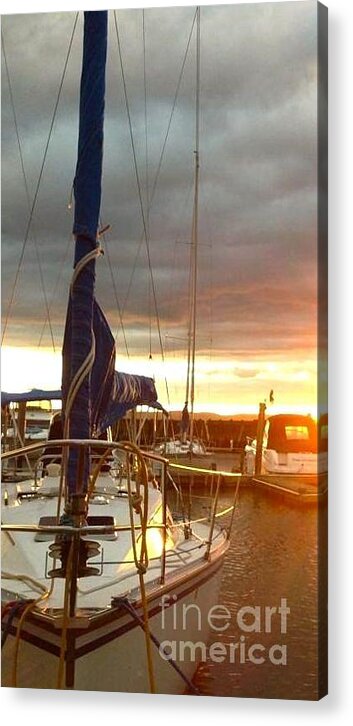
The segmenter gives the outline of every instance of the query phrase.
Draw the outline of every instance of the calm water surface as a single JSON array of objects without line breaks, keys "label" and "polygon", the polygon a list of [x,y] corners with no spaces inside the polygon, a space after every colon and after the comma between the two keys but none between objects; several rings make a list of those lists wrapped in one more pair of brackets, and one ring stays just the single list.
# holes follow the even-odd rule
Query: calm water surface
[{"label": "calm water surface", "polygon": [[[239,505],[233,524],[230,548],[224,566],[219,600],[231,613],[230,625],[224,633],[212,631],[209,643],[222,642],[228,650],[223,662],[214,663],[209,659],[200,665],[194,679],[195,684],[203,695],[305,699],[316,699],[318,695],[318,681],[325,676],[318,668],[319,630],[318,625],[319,617],[324,618],[325,612],[318,613],[318,517],[323,510],[315,506],[301,505],[283,501],[259,489],[245,487],[240,489]],[[243,633],[237,622],[237,612],[244,606],[260,606],[262,616],[266,606],[279,607],[282,598],[286,598],[290,613],[287,617],[287,633],[281,633],[279,614],[273,616],[271,633],[266,633],[264,619],[261,623],[261,632]],[[229,661],[229,643],[239,642],[241,636],[245,636],[246,653],[251,644],[259,643],[265,647],[265,651],[255,653],[265,657],[265,663],[255,665],[247,658],[241,664],[239,655],[235,655],[235,663]],[[269,648],[274,644],[287,645],[287,665],[274,665],[269,658]],[[232,503],[233,493],[229,491],[221,494],[219,507],[224,508]],[[204,511],[204,501],[200,500],[194,504],[193,513]]]}]

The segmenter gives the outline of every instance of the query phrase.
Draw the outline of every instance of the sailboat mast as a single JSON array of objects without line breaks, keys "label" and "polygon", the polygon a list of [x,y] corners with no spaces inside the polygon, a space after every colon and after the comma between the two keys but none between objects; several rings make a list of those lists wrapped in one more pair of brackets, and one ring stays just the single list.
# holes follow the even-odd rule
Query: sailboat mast
[{"label": "sailboat mast", "polygon": [[[67,315],[63,351],[63,391],[64,435],[73,439],[90,439],[92,434],[91,417],[91,371],[95,356],[95,341],[93,330],[95,272],[95,259],[99,252],[97,245],[101,192],[106,57],[107,53],[107,11],[90,11],[84,13],[84,33],[82,70],[80,92],[80,110],[78,152],[74,183],[75,213],[73,232],[75,237],[74,273],[70,291],[70,297]],[[87,491],[89,462],[86,452],[84,462],[78,460],[78,449],[70,449],[67,476],[69,494],[75,494],[78,488],[83,492]]]},{"label": "sailboat mast", "polygon": [[198,214],[199,192],[199,168],[200,170],[199,157],[200,95],[200,7],[197,8],[196,43],[196,113],[195,136],[195,173],[194,196],[192,233],[192,298],[190,338],[191,348],[190,394],[190,444],[192,449],[194,422],[195,375],[196,332],[197,288],[198,237]]}]

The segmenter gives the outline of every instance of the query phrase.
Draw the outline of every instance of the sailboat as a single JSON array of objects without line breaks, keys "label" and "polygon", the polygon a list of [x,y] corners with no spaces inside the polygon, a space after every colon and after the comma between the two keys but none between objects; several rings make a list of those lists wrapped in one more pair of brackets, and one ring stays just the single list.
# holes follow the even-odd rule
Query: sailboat
[{"label": "sailboat", "polygon": [[194,178],[194,192],[191,237],[190,276],[190,295],[189,299],[187,369],[186,380],[185,401],[180,423],[180,437],[166,440],[159,450],[172,459],[189,458],[209,456],[203,443],[195,437],[194,407],[195,397],[195,372],[196,350],[197,300],[198,245],[199,187],[200,157],[200,10],[198,6],[196,14],[196,88],[195,101],[196,119],[195,123]]},{"label": "sailboat", "polygon": [[195,407],[195,396],[197,333],[198,266],[199,240],[199,188],[200,166],[200,74],[201,70],[200,55],[200,33],[201,27],[200,6],[196,12],[196,51],[195,98],[195,134],[194,157],[194,187],[191,232],[190,259],[189,301],[187,333],[187,365],[184,406],[181,415],[178,434],[164,440],[156,449],[168,459],[173,473],[179,485],[185,485],[199,484],[204,485],[212,490],[215,478],[222,473],[222,483],[226,482],[232,486],[239,483],[239,456],[232,451],[222,452],[209,451],[204,443],[196,434]]},{"label": "sailboat", "polygon": [[[228,549],[234,509],[228,529],[221,529],[216,522],[218,488],[210,518],[174,520],[169,505],[167,489],[168,461],[160,455],[143,452],[134,444],[99,438],[112,422],[139,401],[158,404],[153,380],[115,372],[115,345],[106,320],[94,296],[95,263],[100,253],[98,227],[101,196],[105,79],[108,11],[90,11],[84,13],[84,29],[78,155],[74,185],[75,203],[75,255],[63,346],[62,400],[63,404],[63,437],[49,441],[58,456],[46,468],[46,474],[17,488],[3,490],[2,545],[2,686],[112,691],[174,693],[194,690],[191,679],[206,647],[212,611],[217,602],[223,563]],[[43,441],[5,454],[2,459],[43,451]]]}]

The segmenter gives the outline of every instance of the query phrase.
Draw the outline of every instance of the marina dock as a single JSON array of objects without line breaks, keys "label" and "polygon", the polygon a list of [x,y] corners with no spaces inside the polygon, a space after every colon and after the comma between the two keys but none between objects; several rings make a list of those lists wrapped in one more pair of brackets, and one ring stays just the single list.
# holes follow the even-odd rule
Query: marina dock
[{"label": "marina dock", "polygon": [[250,479],[251,484],[262,488],[272,494],[279,495],[301,502],[316,502],[327,494],[328,490],[328,477],[327,473],[316,475],[289,475],[261,474]]}]

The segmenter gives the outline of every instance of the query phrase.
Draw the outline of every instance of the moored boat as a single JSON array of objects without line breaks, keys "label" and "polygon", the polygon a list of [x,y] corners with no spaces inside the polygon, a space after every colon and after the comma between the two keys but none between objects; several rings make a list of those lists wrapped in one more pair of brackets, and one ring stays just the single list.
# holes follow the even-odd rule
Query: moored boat
[{"label": "moored boat", "polygon": [[[165,693],[178,693],[185,689],[197,665],[196,653],[187,648],[182,662],[171,664],[164,643],[207,642],[209,613],[216,603],[222,565],[228,546],[227,533],[219,529],[214,522],[174,522],[166,500],[165,468],[160,491],[151,481],[151,469],[155,463],[164,469],[166,462],[160,458],[148,459],[130,445],[94,441],[94,445],[105,452],[118,449],[124,468],[98,474],[89,494],[89,507],[83,524],[58,525],[56,516],[61,475],[56,468],[34,486],[32,481],[21,483],[4,508],[2,546],[4,627],[8,637],[3,650],[2,684],[41,688],[70,687],[85,690],[150,691],[149,671],[153,672],[153,690]],[[151,662],[146,651],[146,636],[152,645]],[[78,547],[76,577],[73,577],[75,547]],[[135,457],[140,473],[132,470],[131,457]],[[51,444],[62,450],[63,441]],[[83,447],[89,442],[76,442]]]},{"label": "moored boat", "polygon": [[[2,528],[2,600],[3,616],[2,685],[9,686],[114,691],[179,693],[192,686],[191,681],[199,655],[195,642],[205,642],[210,625],[209,615],[217,601],[221,570],[228,547],[230,529],[224,531],[216,524],[218,486],[210,515],[194,522],[183,511],[181,519],[173,519],[167,498],[167,461],[161,456],[141,451],[135,444],[98,439],[114,420],[139,402],[159,406],[153,379],[115,372],[115,345],[106,320],[94,297],[95,260],[100,253],[98,229],[101,189],[104,97],[107,41],[107,11],[85,12],[78,157],[75,181],[75,259],[63,346],[63,437],[50,440],[50,447],[56,449],[55,460],[45,465],[42,476],[5,489]],[[5,462],[14,457],[29,457],[46,448],[46,443],[39,442],[2,455]],[[187,644],[175,659],[171,654],[174,642]]]},{"label": "moored boat", "polygon": [[[246,448],[244,464],[244,474],[252,479],[254,483],[261,485],[276,493],[276,492],[306,501],[315,500],[327,492],[327,473],[328,467],[327,454],[320,442],[320,437],[316,421],[310,415],[288,414],[273,415],[267,419],[261,432],[260,444],[257,440],[249,442]],[[256,463],[257,454],[259,464]]]}]

